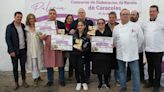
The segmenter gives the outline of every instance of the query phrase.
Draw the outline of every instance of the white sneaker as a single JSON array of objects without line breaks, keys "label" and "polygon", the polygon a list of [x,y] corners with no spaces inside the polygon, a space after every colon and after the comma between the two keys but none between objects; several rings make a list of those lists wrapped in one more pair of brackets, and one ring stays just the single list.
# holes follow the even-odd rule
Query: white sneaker
[{"label": "white sneaker", "polygon": [[81,83],[77,83],[76,88],[77,91],[81,90]]},{"label": "white sneaker", "polygon": [[83,90],[87,91],[88,90],[88,86],[87,83],[83,83],[82,86],[83,86]]}]

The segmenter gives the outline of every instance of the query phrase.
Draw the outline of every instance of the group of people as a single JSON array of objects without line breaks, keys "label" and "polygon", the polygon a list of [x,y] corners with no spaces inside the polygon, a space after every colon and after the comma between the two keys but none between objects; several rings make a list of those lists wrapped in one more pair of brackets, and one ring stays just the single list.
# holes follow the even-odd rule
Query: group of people
[{"label": "group of people", "polygon": [[[36,19],[34,14],[28,14],[26,20],[26,26],[21,22],[23,15],[21,12],[15,12],[14,19],[12,23],[7,26],[6,31],[6,41],[8,48],[8,52],[11,58],[13,67],[13,71],[15,82],[14,90],[17,90],[19,88],[18,65],[18,60],[20,61],[22,80],[22,85],[26,88],[29,86],[26,81],[26,69],[32,70],[32,77],[34,80],[34,86],[38,85],[39,81],[43,81],[40,75],[40,70],[46,68],[48,81],[46,86],[52,86],[54,82],[54,67],[58,67],[59,77],[59,83],[61,86],[65,86],[65,81],[64,69],[67,58],[69,61],[69,70],[68,74],[70,79],[73,78],[73,74],[75,69],[75,78],[77,83],[76,90],[81,90],[82,87],[84,90],[88,90],[88,84],[91,76],[90,69],[90,63],[92,63],[92,73],[97,74],[98,80],[98,89],[102,89],[103,86],[110,88],[109,82],[111,79],[111,70],[114,69],[115,81],[120,84],[120,88],[119,92],[127,92],[127,87],[126,83],[128,78],[126,70],[130,72],[132,76],[132,92],[140,92],[140,82],[144,82],[145,84],[144,87],[147,88],[153,87],[153,92],[159,92],[160,84],[161,70],[161,66],[162,58],[164,50],[164,20],[159,19],[158,15],[159,11],[157,5],[151,5],[149,11],[150,17],[148,21],[144,22],[139,22],[139,13],[135,10],[130,12],[128,9],[122,9],[120,13],[120,23],[117,22],[117,14],[113,11],[108,14],[109,20],[106,24],[105,19],[101,18],[96,21],[97,26],[97,30],[95,32],[95,36],[108,37],[113,37],[113,53],[105,53],[91,52],[91,37],[93,36],[87,34],[89,26],[95,26],[92,20],[86,18],[86,12],[82,7],[78,11],[78,17],[75,21],[73,15],[67,14],[66,18],[64,23],[58,20],[57,19],[57,13],[55,9],[50,9],[48,13],[48,21],[54,21],[56,29],[65,29],[65,35],[73,35],[73,44],[77,44],[81,40],[81,49],[73,48],[73,50],[68,52],[68,51],[51,50],[51,35],[41,34],[43,33],[38,33],[35,27]],[[148,82],[145,83],[144,74],[143,65],[143,55],[145,52],[148,65],[148,73],[149,77]],[[61,33],[56,32],[57,34]]]}]

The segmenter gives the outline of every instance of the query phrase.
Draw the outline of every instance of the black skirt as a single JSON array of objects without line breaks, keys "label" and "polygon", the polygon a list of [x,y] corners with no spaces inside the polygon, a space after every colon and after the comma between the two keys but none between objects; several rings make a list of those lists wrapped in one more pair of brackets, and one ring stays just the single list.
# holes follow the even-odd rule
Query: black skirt
[{"label": "black skirt", "polygon": [[112,55],[111,54],[101,53],[92,53],[92,70],[93,74],[109,74],[109,73],[111,69],[111,63]]}]

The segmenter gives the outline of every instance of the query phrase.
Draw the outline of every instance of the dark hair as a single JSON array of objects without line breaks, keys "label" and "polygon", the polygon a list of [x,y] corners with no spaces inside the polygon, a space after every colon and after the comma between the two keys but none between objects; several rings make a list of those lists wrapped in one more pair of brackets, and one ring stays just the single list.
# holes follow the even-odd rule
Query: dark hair
[{"label": "dark hair", "polygon": [[105,23],[105,19],[101,18],[100,17],[97,21],[97,22],[101,20]]},{"label": "dark hair", "polygon": [[122,12],[126,10],[130,13],[131,12],[127,9],[125,8],[120,11],[120,15],[122,15]]},{"label": "dark hair", "polygon": [[81,20],[78,20],[77,24],[80,22],[86,26],[86,22]]},{"label": "dark hair", "polygon": [[[86,35],[87,33],[86,22],[81,20],[80,19],[77,23],[77,26],[80,21],[84,26],[85,24],[85,27],[83,33],[84,34]],[[77,33],[79,32],[77,31],[76,31]],[[77,30],[78,30],[78,29],[77,28]]]},{"label": "dark hair", "polygon": [[53,8],[48,10],[50,11],[48,12],[52,11],[56,12],[57,11]]},{"label": "dark hair", "polygon": [[74,18],[73,15],[69,14],[68,14],[65,19],[65,24],[67,19],[70,15],[72,18],[74,22]]},{"label": "dark hair", "polygon": [[137,10],[137,15],[139,18],[139,12]]},{"label": "dark hair", "polygon": [[34,14],[31,13],[27,15],[26,20],[26,25],[30,26],[30,22],[29,21],[31,16],[34,17],[34,18],[36,22],[36,18]]},{"label": "dark hair", "polygon": [[116,19],[117,17],[117,16],[116,12],[113,11],[108,14],[110,16],[111,15],[115,15]]},{"label": "dark hair", "polygon": [[156,8],[157,11],[159,11],[159,9],[157,5],[151,5],[150,8]]},{"label": "dark hair", "polygon": [[14,18],[17,14],[22,15],[23,15],[22,12],[18,11],[14,13]]}]

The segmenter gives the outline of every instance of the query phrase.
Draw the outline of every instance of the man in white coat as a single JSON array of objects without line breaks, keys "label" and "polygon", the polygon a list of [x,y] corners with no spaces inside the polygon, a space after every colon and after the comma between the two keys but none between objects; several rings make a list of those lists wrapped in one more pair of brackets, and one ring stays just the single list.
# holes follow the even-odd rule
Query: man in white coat
[{"label": "man in white coat", "polygon": [[123,9],[120,13],[121,23],[115,27],[113,32],[114,46],[116,46],[117,51],[117,55],[116,57],[118,61],[119,72],[120,80],[120,92],[126,92],[127,89],[126,84],[126,67],[128,63],[130,68],[132,75],[132,83],[133,89],[132,87],[132,92],[140,92],[140,79],[139,66],[138,61],[139,57],[138,53],[140,46],[141,46],[144,39],[143,33],[140,26],[136,23],[130,22],[130,11],[126,9]]},{"label": "man in white coat", "polygon": [[[139,48],[139,67],[140,75],[140,79],[141,83],[142,83],[146,82],[144,80],[144,66],[143,59],[144,53],[143,55],[144,49],[144,43],[143,41],[141,48]],[[138,24],[141,26],[141,22],[139,20],[139,12],[135,10],[132,10],[130,14],[130,21]],[[127,80],[130,80],[131,78],[131,74],[129,66],[128,65],[127,72]]]},{"label": "man in white coat", "polygon": [[[159,11],[158,6],[154,5],[151,5],[149,11],[150,19],[144,23],[143,24],[144,33],[145,39],[145,46],[146,56],[148,64],[148,71],[149,79],[149,83],[144,86],[146,88],[152,87],[153,85],[153,92],[159,92],[160,83],[161,73],[161,66],[162,58],[164,50],[164,20],[159,19],[158,15]],[[154,75],[155,73],[155,77]]]}]

